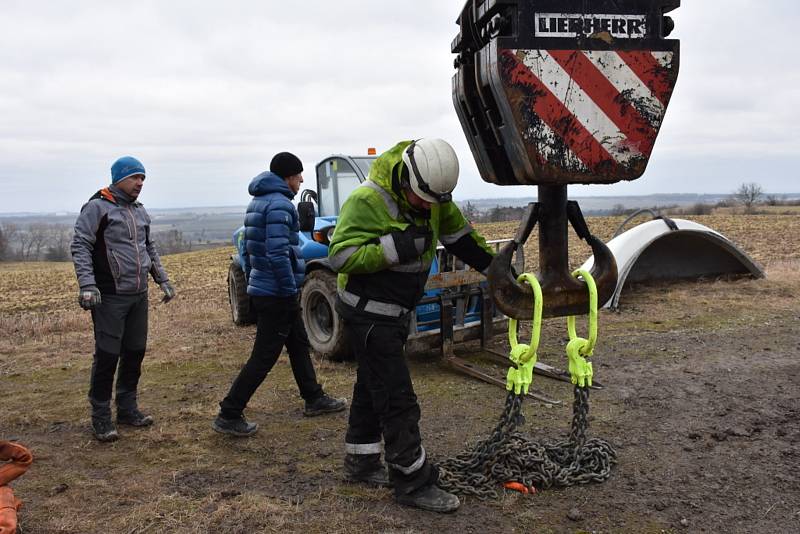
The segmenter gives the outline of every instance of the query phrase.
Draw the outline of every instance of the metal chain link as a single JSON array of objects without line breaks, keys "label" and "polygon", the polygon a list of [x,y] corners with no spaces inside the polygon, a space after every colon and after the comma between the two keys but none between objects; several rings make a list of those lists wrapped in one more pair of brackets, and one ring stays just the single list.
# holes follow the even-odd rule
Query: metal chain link
[{"label": "metal chain link", "polygon": [[532,441],[516,430],[524,419],[521,413],[523,396],[509,392],[500,420],[489,438],[478,442],[471,448],[438,464],[440,473],[439,486],[448,491],[464,495],[473,495],[482,500],[499,497],[496,487],[510,481],[519,482],[529,488],[545,489],[556,486],[563,487],[605,481],[610,477],[612,466],[617,463],[616,452],[607,441],[596,438],[587,438],[589,389],[576,386],[574,392],[573,415],[569,438],[549,445]]}]

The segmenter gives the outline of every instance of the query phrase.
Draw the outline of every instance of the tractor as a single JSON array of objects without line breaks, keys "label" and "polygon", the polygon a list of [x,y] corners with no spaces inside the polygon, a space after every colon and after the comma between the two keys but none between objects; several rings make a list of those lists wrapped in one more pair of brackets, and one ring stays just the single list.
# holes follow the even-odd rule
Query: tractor
[{"label": "tractor", "polygon": [[[349,352],[340,320],[334,308],[337,291],[336,275],[328,261],[328,247],[342,205],[352,191],[367,179],[372,162],[376,159],[374,148],[366,156],[330,155],[315,166],[317,190],[302,190],[298,209],[300,224],[300,243],[306,263],[306,275],[300,297],[303,319],[312,348],[323,357],[335,361],[347,360]],[[449,356],[453,343],[475,339],[485,340],[504,328],[506,318],[496,311],[491,303],[485,278],[456,259],[440,246],[432,266],[424,298],[412,315],[407,351],[416,352],[438,348]],[[228,278],[228,290],[233,322],[238,325],[251,324],[256,320],[250,310],[242,257],[244,226],[234,232],[233,241],[239,253],[232,255]],[[521,253],[515,257],[515,266],[522,272],[524,259]],[[497,250],[511,240],[488,241]]]}]

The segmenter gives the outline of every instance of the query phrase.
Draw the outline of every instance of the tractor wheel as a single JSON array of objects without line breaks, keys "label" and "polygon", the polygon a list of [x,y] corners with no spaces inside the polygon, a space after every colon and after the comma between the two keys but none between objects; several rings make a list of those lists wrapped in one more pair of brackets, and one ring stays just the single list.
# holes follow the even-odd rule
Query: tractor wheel
[{"label": "tractor wheel", "polygon": [[247,292],[247,283],[245,275],[237,261],[232,260],[229,268],[228,279],[228,293],[233,322],[239,326],[254,324],[256,320],[250,308],[249,298]]},{"label": "tractor wheel", "polygon": [[302,316],[312,348],[323,357],[333,361],[343,361],[350,358],[350,352],[345,337],[341,320],[334,308],[337,292],[336,275],[328,270],[320,269],[310,272],[306,277],[302,289],[301,298]]}]

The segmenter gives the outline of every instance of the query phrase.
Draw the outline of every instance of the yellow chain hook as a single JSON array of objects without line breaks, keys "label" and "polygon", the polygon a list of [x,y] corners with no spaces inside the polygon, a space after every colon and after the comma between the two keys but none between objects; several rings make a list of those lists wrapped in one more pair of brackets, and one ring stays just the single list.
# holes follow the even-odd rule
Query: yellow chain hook
[{"label": "yellow chain hook", "polygon": [[534,295],[534,301],[532,323],[532,333],[530,345],[518,343],[517,336],[518,321],[513,318],[509,319],[508,326],[509,343],[511,347],[509,358],[515,365],[509,368],[507,376],[507,390],[512,391],[518,395],[522,393],[527,394],[532,381],[533,371],[537,358],[537,351],[540,339],[543,303],[542,290],[538,281],[532,274],[524,273],[517,278],[519,282],[525,281],[532,287]]},{"label": "yellow chain hook", "polygon": [[[585,270],[577,270],[572,273],[576,278],[580,276],[587,285],[589,293],[589,305],[588,324],[589,332],[588,343],[582,351],[581,349],[581,354],[589,357],[592,353],[597,341],[598,321],[598,294],[596,284],[593,278],[589,272]],[[567,326],[570,340],[574,340],[578,337],[576,331],[576,320],[575,316],[567,316]]]},{"label": "yellow chain hook", "polygon": [[572,383],[580,387],[592,386],[593,372],[592,363],[585,359],[592,355],[597,340],[598,312],[598,300],[596,284],[590,273],[584,270],[573,271],[573,276],[581,276],[589,289],[589,340],[577,336],[575,325],[575,316],[569,316],[566,321],[570,340],[566,347],[566,351]]},{"label": "yellow chain hook", "polygon": [[[540,340],[541,327],[542,321],[543,300],[541,287],[535,276],[529,273],[523,273],[518,276],[517,282],[527,282],[533,290],[534,296],[534,303],[532,321],[532,329],[531,342],[527,351],[521,357],[519,363],[525,363],[536,354]],[[514,318],[510,318],[508,324],[508,331],[509,343],[512,350],[518,346],[517,333],[518,320]]]}]

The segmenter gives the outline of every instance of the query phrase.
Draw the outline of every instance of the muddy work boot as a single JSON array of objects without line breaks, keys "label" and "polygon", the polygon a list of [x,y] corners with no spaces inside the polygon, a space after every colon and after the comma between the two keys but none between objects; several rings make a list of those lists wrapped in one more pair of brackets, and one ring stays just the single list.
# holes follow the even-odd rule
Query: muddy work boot
[{"label": "muddy work boot", "polygon": [[111,417],[111,405],[110,401],[98,401],[90,397],[89,399],[91,407],[91,422],[93,434],[98,441],[103,442],[112,442],[119,439],[119,435]]},{"label": "muddy work boot", "polygon": [[390,488],[393,487],[386,468],[380,460],[380,454],[346,454],[344,462],[344,477],[347,482],[368,484],[373,486]]},{"label": "muddy work boot", "polygon": [[136,408],[124,411],[120,410],[117,411],[117,423],[121,425],[125,425],[137,427],[146,427],[152,425],[154,421],[153,417],[144,414]]},{"label": "muddy work boot", "polygon": [[435,485],[429,485],[418,489],[408,494],[395,495],[396,501],[401,504],[418,508],[429,511],[441,513],[448,513],[453,512],[459,508],[460,502],[457,496],[441,489]]},{"label": "muddy work boot", "polygon": [[342,411],[346,408],[347,404],[346,399],[337,399],[323,393],[320,397],[311,401],[305,401],[304,416],[313,416]]},{"label": "muddy work boot", "polygon": [[258,425],[247,421],[244,416],[233,419],[226,419],[218,415],[212,423],[212,429],[219,433],[240,437],[249,437],[256,433],[258,429]]}]

